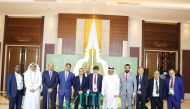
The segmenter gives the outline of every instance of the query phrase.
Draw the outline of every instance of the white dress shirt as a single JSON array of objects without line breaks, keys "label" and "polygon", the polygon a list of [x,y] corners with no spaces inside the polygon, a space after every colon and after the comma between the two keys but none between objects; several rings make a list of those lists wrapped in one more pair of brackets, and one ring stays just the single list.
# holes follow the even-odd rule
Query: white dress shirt
[{"label": "white dress shirt", "polygon": [[17,85],[17,90],[22,90],[23,88],[23,78],[20,73],[19,75],[16,71],[15,74]]},{"label": "white dress shirt", "polygon": [[[98,74],[94,74],[93,75],[93,91],[96,92],[97,92],[97,78]],[[96,75],[96,84],[94,83],[95,75]]]},{"label": "white dress shirt", "polygon": [[127,81],[129,78],[129,73],[130,72],[126,73],[125,74],[125,80],[126,78],[126,74],[127,74]]},{"label": "white dress shirt", "polygon": [[[169,83],[169,94],[173,94],[174,96],[174,89],[175,79],[175,75],[172,79],[171,77]],[[171,81],[173,78],[173,88],[170,87],[171,85]]]},{"label": "white dress shirt", "polygon": [[79,76],[80,84],[81,87],[82,83],[83,77],[81,76]]},{"label": "white dress shirt", "polygon": [[53,71],[49,71],[50,81],[52,76],[53,75]]},{"label": "white dress shirt", "polygon": [[65,70],[65,80],[67,80],[69,73],[70,72]]},{"label": "white dress shirt", "polygon": [[[153,92],[153,94],[152,92],[153,97],[159,97],[159,93],[156,93],[156,79],[154,77],[154,79]],[[158,88],[158,92],[159,90],[159,77],[157,80]]]}]

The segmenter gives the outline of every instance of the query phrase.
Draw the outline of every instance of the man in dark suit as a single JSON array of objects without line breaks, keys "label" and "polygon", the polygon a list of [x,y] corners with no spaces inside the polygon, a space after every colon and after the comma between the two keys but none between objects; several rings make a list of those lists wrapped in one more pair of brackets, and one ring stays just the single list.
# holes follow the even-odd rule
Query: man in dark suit
[{"label": "man in dark suit", "polygon": [[[54,64],[50,63],[48,65],[48,70],[44,71],[42,75],[42,79],[43,89],[42,93],[43,99],[43,109],[47,109],[48,106],[48,109],[56,109],[56,96],[57,92],[58,78],[58,74],[55,70],[54,72]],[[49,105],[50,102],[50,107]],[[47,101],[48,99],[48,103]]]},{"label": "man in dark suit", "polygon": [[84,74],[87,78],[90,74],[91,66],[87,64],[85,67],[85,72]]},{"label": "man in dark suit", "polygon": [[182,78],[178,76],[175,76],[175,71],[174,69],[170,69],[169,72],[169,74],[170,78],[166,79],[167,95],[167,101],[168,109],[173,109],[173,108],[177,109],[181,109],[181,103],[183,102],[184,98],[184,84]]},{"label": "man in dark suit", "polygon": [[20,73],[20,65],[16,65],[15,67],[15,71],[9,74],[7,78],[6,85],[6,93],[9,98],[10,102],[9,100],[9,109],[15,109],[15,105],[16,105],[16,109],[21,109],[22,102],[23,92],[24,83],[23,74]]},{"label": "man in dark suit", "polygon": [[137,82],[137,92],[136,105],[136,109],[145,109],[146,98],[147,96],[148,80],[148,78],[145,74],[144,76],[144,68],[143,67],[139,67],[138,70],[138,75],[136,76]]},{"label": "man in dark suit", "polygon": [[86,109],[87,109],[86,105],[86,101],[85,97],[87,97],[83,94],[85,94],[88,88],[88,78],[84,76],[84,70],[85,69],[81,68],[79,70],[79,75],[75,77],[73,82],[74,94],[74,98],[75,104],[74,109],[78,109],[79,104],[80,102],[81,108]]},{"label": "man in dark suit", "polygon": [[103,76],[97,73],[99,73],[99,68],[98,66],[94,66],[93,69],[93,74],[90,74],[89,77],[89,85],[90,93],[89,97],[90,95],[89,100],[90,98],[89,102],[91,109],[95,107],[95,109],[99,109],[100,107],[100,99],[102,84]]},{"label": "man in dark suit", "polygon": [[59,109],[63,109],[63,107],[64,97],[66,101],[66,107],[64,109],[66,108],[66,109],[70,108],[71,96],[72,92],[72,88],[73,82],[75,76],[71,71],[70,73],[71,65],[72,64],[68,63],[65,65],[65,70],[58,73],[60,74],[58,74],[59,80],[59,90],[58,94],[59,102]]},{"label": "man in dark suit", "polygon": [[165,80],[161,79],[160,77],[160,73],[157,69],[154,73],[154,78],[149,81],[149,86],[148,90],[149,94],[148,95],[151,102],[151,109],[163,109],[163,100],[164,100],[166,95],[166,91]]}]

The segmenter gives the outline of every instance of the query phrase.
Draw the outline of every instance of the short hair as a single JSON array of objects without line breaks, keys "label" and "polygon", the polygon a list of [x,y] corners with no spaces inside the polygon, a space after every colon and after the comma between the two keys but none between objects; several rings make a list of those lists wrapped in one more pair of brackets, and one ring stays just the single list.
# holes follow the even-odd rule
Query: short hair
[{"label": "short hair", "polygon": [[143,69],[144,71],[144,68],[142,67],[138,67],[138,69]]},{"label": "short hair", "polygon": [[155,70],[154,72],[158,72],[160,75],[160,71],[159,70]]},{"label": "short hair", "polygon": [[125,64],[125,66],[129,66],[130,68],[130,64]]},{"label": "short hair", "polygon": [[174,70],[172,71],[176,72],[174,68],[170,68],[172,69],[169,69],[169,71]]},{"label": "short hair", "polygon": [[70,63],[65,63],[67,64],[64,66],[70,65],[68,66],[72,67]]},{"label": "short hair", "polygon": [[91,65],[87,64],[86,63],[85,68],[88,66],[91,67],[89,66]]},{"label": "short hair", "polygon": [[54,67],[54,64],[52,63],[48,63],[48,67],[49,65],[53,65]]},{"label": "short hair", "polygon": [[94,70],[99,70],[99,67],[98,66],[94,66],[93,69]]},{"label": "short hair", "polygon": [[80,69],[84,70],[84,68],[79,68],[80,71]]}]

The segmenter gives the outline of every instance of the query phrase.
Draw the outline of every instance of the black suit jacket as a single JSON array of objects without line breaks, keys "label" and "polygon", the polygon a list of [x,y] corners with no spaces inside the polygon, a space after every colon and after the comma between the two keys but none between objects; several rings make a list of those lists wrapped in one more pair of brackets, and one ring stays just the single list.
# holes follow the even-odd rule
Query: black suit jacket
[{"label": "black suit jacket", "polygon": [[[16,79],[15,72],[13,72],[9,74],[6,81],[6,92],[7,96],[12,97],[16,97],[17,93],[17,83]],[[22,72],[21,75],[23,78],[23,89],[21,91],[21,95],[24,95],[24,89],[23,91],[24,87],[24,77]]]},{"label": "black suit jacket", "polygon": [[80,94],[77,92],[82,91],[83,91],[84,94],[87,90],[89,85],[88,83],[90,83],[88,81],[88,77],[83,76],[82,83],[80,86],[80,80],[79,76],[76,76],[74,79],[73,84],[74,92],[74,96],[78,96]]},{"label": "black suit jacket", "polygon": [[[140,95],[144,96],[147,96],[148,82],[148,77],[145,75],[143,75],[142,78],[141,86],[140,90],[142,94]],[[139,75],[136,76],[137,82],[137,89],[138,91],[139,81]]]},{"label": "black suit jacket", "polygon": [[42,77],[43,90],[42,93],[43,96],[47,95],[48,89],[50,88],[54,89],[53,90],[52,94],[56,96],[57,92],[58,78],[58,73],[55,71],[53,71],[52,76],[50,81],[49,71],[47,70],[43,72]]},{"label": "black suit jacket", "polygon": [[[161,100],[165,99],[166,95],[166,89],[165,80],[164,80],[160,78],[159,79],[159,96],[160,100]],[[149,94],[148,94],[150,99],[150,101],[153,96],[152,93],[153,93],[154,79],[155,78],[149,80],[149,86],[148,90]]]},{"label": "black suit jacket", "polygon": [[[100,93],[101,93],[102,85],[103,76],[99,74],[98,73],[97,82],[97,92]],[[90,92],[93,92],[93,73],[88,76],[89,80],[89,86]]]}]

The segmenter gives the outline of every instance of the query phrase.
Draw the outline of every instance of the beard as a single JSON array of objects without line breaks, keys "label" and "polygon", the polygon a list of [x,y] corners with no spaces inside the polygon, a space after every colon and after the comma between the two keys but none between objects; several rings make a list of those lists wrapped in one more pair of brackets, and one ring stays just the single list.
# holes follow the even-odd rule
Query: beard
[{"label": "beard", "polygon": [[130,70],[125,70],[126,73],[129,73]]}]

